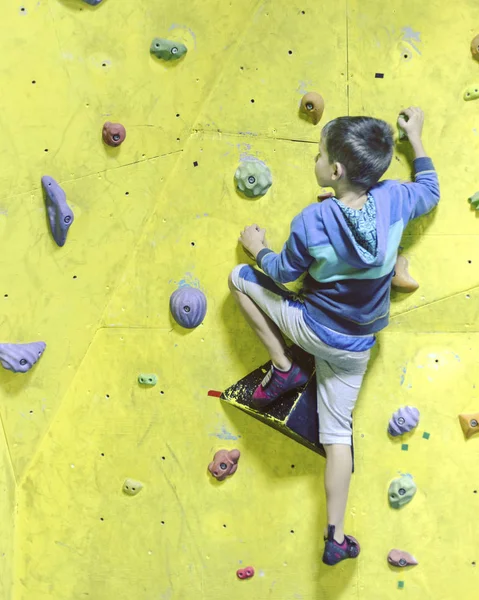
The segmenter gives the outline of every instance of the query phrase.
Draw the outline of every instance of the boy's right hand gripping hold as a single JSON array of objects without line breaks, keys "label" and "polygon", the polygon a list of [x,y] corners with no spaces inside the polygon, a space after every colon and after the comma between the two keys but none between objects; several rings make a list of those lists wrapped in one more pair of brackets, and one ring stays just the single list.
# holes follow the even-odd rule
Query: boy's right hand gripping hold
[{"label": "boy's right hand gripping hold", "polygon": [[397,122],[399,126],[406,134],[410,141],[417,139],[421,139],[425,115],[422,109],[418,107],[410,107],[400,112]]}]

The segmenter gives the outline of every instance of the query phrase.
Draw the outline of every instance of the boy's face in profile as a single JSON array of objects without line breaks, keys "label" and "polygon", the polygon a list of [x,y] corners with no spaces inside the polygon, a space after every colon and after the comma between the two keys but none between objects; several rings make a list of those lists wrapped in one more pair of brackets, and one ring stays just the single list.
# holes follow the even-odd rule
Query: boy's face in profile
[{"label": "boy's face in profile", "polygon": [[329,158],[323,140],[321,139],[319,147],[319,152],[316,158],[315,172],[317,180],[319,185],[323,187],[329,187],[332,181],[331,177],[332,171],[332,167],[329,163]]}]

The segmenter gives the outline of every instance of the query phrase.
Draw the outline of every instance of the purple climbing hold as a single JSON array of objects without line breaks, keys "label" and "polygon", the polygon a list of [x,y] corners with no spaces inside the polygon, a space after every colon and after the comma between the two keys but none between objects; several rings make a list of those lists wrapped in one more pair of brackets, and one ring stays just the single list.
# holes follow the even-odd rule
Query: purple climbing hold
[{"label": "purple climbing hold", "polygon": [[170,298],[170,310],[176,322],[183,327],[190,329],[197,327],[203,320],[205,316],[207,308],[207,303],[205,295],[200,289],[187,286],[182,286],[173,293]]},{"label": "purple climbing hold", "polygon": [[395,437],[403,434],[413,429],[418,425],[420,413],[417,408],[410,406],[402,407],[395,412],[389,422],[388,432],[390,435]]},{"label": "purple climbing hold", "polygon": [[41,341],[22,344],[0,344],[0,361],[3,367],[16,373],[19,372],[24,373],[30,370],[42,355],[46,347],[45,343]]},{"label": "purple climbing hold", "polygon": [[66,202],[66,196],[64,191],[54,179],[45,175],[42,179],[42,184],[45,195],[45,202],[51,230],[53,237],[58,246],[64,246],[68,231],[74,219],[73,212]]}]

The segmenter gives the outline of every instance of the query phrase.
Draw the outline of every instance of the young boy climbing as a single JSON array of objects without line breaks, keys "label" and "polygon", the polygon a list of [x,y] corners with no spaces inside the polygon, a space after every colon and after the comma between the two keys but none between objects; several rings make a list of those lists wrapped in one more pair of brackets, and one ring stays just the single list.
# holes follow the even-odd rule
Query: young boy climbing
[{"label": "young boy climbing", "polygon": [[[344,559],[357,557],[360,549],[357,539],[344,534],[344,520],[352,468],[352,414],[375,340],[375,334],[388,325],[391,281],[402,234],[408,222],[432,210],[439,202],[439,183],[432,161],[426,154],[421,139],[425,113],[420,108],[410,107],[399,115],[398,124],[406,133],[415,155],[414,166],[415,182],[403,183],[393,180],[379,181],[389,167],[393,153],[393,130],[385,121],[367,117],[341,117],[327,123],[323,129],[315,169],[316,178],[320,186],[333,188],[334,194],[322,194],[320,202],[308,206],[292,220],[290,235],[279,255],[268,248],[265,239],[265,230],[256,225],[246,226],[239,239],[246,251],[253,256],[262,272],[246,264],[237,266],[229,276],[229,286],[244,316],[268,351],[272,362],[271,369],[253,394],[252,403],[258,409],[264,408],[288,391],[304,384],[311,375],[294,361],[283,335],[315,358],[319,423],[319,438],[326,451],[325,487],[327,503],[327,523],[323,561],[332,566]],[[296,280],[307,271],[299,299],[278,285]]]}]

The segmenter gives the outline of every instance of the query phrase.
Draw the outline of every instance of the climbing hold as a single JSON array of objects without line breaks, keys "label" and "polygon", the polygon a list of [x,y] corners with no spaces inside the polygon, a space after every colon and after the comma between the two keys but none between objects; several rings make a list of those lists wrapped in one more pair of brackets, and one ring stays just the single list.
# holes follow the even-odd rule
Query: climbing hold
[{"label": "climbing hold", "polygon": [[140,482],[129,478],[127,479],[126,479],[123,485],[123,491],[126,495],[133,496],[137,495],[142,489],[144,485]]},{"label": "climbing hold", "polygon": [[151,44],[150,48],[150,52],[158,58],[166,60],[176,60],[184,56],[187,52],[187,48],[184,44],[168,40],[161,38],[155,38]]},{"label": "climbing hold", "polygon": [[90,5],[95,6],[101,3],[103,1],[101,0],[82,0],[86,3]]},{"label": "climbing hold", "polygon": [[389,422],[388,433],[394,437],[401,435],[413,429],[418,425],[420,412],[417,408],[410,406],[406,406],[398,409],[392,416]]},{"label": "climbing hold", "polygon": [[240,579],[248,579],[253,577],[255,573],[255,571],[253,567],[245,567],[247,568],[238,569],[236,573],[237,577]]},{"label": "climbing hold", "polygon": [[235,173],[235,180],[237,189],[246,196],[250,198],[255,198],[265,195],[272,184],[272,177],[271,172],[267,166],[260,160],[254,159],[241,162]]},{"label": "climbing hold", "polygon": [[479,432],[479,412],[474,414],[460,414],[459,417],[460,423],[466,439],[468,439]]},{"label": "climbing hold", "polygon": [[139,383],[144,385],[153,386],[157,384],[158,380],[156,374],[140,374],[138,377],[138,381]]},{"label": "climbing hold", "polygon": [[[399,124],[399,122],[397,122],[398,133],[399,141],[403,141],[408,139],[407,133],[406,132]],[[409,116],[404,113],[399,113],[399,117],[403,117],[402,118],[406,123],[409,119]]]},{"label": "climbing hold", "polygon": [[412,292],[419,288],[419,284],[411,276],[408,271],[408,260],[402,255],[397,257],[394,275],[391,282],[392,286],[398,291],[403,292]]},{"label": "climbing hold", "polygon": [[472,196],[468,199],[468,200],[473,208],[476,210],[479,210],[479,192],[477,192]]},{"label": "climbing hold", "polygon": [[187,286],[182,286],[173,293],[170,298],[170,310],[175,321],[183,327],[190,329],[197,327],[203,320],[206,314],[207,306],[207,302],[206,297],[200,289]]},{"label": "climbing hold", "polygon": [[414,566],[419,564],[414,557],[410,554],[404,551],[393,549],[389,553],[387,559],[389,563],[394,566],[399,567]]},{"label": "climbing hold", "polygon": [[467,101],[474,100],[479,98],[479,85],[474,85],[469,87],[465,90],[463,98]]},{"label": "climbing hold", "polygon": [[209,465],[208,469],[213,476],[219,481],[223,481],[226,477],[234,474],[237,469],[237,464],[240,457],[240,451],[236,449],[229,451],[225,449],[221,449],[215,453],[213,460]]},{"label": "climbing hold", "polygon": [[47,176],[43,176],[41,180],[44,192],[46,208],[52,234],[54,239],[58,246],[62,247],[65,243],[68,231],[74,219],[73,212],[66,202],[66,194],[56,181],[51,177]]},{"label": "climbing hold", "polygon": [[304,114],[308,115],[314,125],[318,124],[323,114],[324,110],[324,101],[323,97],[319,94],[315,92],[309,92],[303,96],[301,102],[300,109]]},{"label": "climbing hold", "polygon": [[471,51],[472,55],[475,60],[479,60],[479,35],[478,35],[472,40],[471,45]]},{"label": "climbing hold", "polygon": [[411,475],[404,475],[399,478],[394,479],[390,484],[388,493],[390,506],[393,508],[397,509],[410,502],[414,496],[417,489],[415,484]]},{"label": "climbing hold", "polygon": [[46,347],[45,343],[41,341],[22,344],[0,344],[0,361],[3,367],[16,373],[19,372],[24,373],[30,370],[42,355]]},{"label": "climbing hold", "polygon": [[126,131],[123,125],[116,123],[106,122],[103,127],[102,134],[103,141],[108,145],[112,147],[117,147],[122,144],[126,137]]}]

